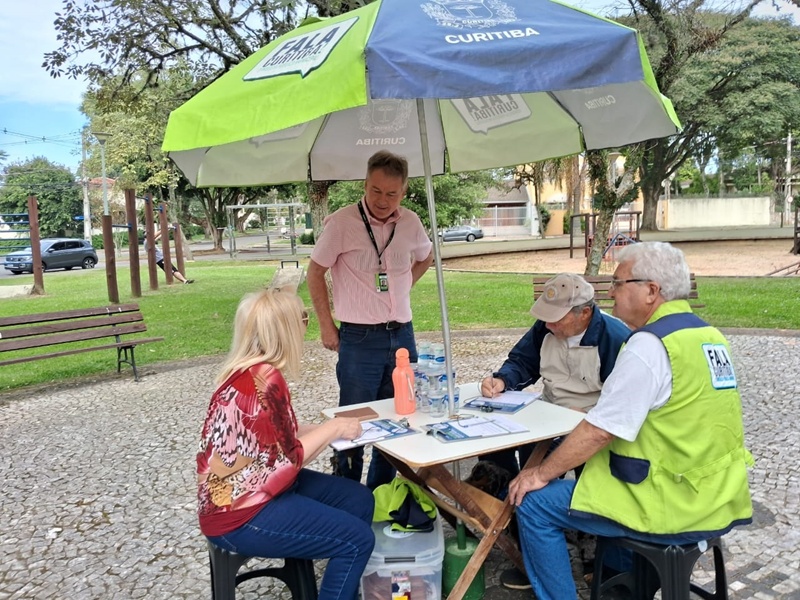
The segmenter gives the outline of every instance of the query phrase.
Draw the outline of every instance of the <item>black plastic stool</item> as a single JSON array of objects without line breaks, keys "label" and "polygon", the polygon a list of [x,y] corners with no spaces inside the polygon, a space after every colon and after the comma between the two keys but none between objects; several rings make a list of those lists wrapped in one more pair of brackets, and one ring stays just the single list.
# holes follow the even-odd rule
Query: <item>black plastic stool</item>
[{"label": "black plastic stool", "polygon": [[285,558],[283,567],[276,567],[250,570],[238,575],[239,570],[251,557],[233,553],[218,547],[207,540],[210,563],[212,594],[212,600],[235,600],[235,589],[238,584],[257,577],[269,577],[279,579],[285,583],[291,592],[293,600],[317,600],[318,596],[316,581],[312,560],[291,558]]},{"label": "black plastic stool", "polygon": [[[689,600],[691,592],[706,600],[728,600],[727,581],[720,537],[712,538],[706,541],[708,548],[713,548],[715,573],[715,591],[712,593],[691,582],[691,577],[694,565],[703,552],[697,543],[669,546],[645,542],[627,538],[612,538],[598,537],[596,550],[591,600],[600,600],[603,593],[615,586],[625,586],[632,594],[634,600],[652,600],[656,592],[661,588],[663,600]],[[602,582],[602,567],[605,552],[616,546],[631,550],[634,554],[632,571],[614,576]]]}]

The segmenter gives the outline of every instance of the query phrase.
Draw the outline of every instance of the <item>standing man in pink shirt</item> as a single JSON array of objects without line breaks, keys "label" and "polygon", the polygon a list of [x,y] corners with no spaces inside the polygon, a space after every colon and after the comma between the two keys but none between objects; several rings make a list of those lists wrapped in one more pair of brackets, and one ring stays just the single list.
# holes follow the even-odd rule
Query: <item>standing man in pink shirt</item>
[{"label": "standing man in pink shirt", "polygon": [[[432,244],[418,216],[400,205],[407,189],[408,167],[406,160],[387,151],[379,151],[369,159],[365,184],[365,195],[361,202],[342,208],[325,219],[323,232],[312,253],[307,278],[310,293],[319,321],[323,346],[340,354],[336,369],[340,390],[339,405],[343,406],[393,397],[392,373],[397,349],[406,348],[412,361],[417,360],[410,302],[410,289],[433,262]],[[371,489],[393,480],[396,471],[378,451],[374,448],[366,485]],[[337,453],[340,474],[360,482],[363,467],[363,449]],[[336,327],[330,307],[325,275],[330,268],[332,277],[334,312],[341,325]]]}]

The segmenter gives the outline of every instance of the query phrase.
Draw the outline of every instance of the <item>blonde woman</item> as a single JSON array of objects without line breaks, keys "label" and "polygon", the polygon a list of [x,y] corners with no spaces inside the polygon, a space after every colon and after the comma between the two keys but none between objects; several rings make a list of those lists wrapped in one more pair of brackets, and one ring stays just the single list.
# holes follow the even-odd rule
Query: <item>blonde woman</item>
[{"label": "blonde woman", "polygon": [[272,558],[330,559],[318,595],[324,599],[356,600],[359,580],[375,544],[371,526],[374,505],[372,493],[358,482],[301,468],[318,456],[334,438],[356,438],[362,431],[357,419],[336,418],[319,425],[298,425],[283,372],[295,378],[299,372],[304,336],[308,318],[297,295],[286,291],[266,290],[244,296],[236,313],[232,348],[218,378],[219,387],[213,394],[202,431],[202,437],[197,457],[200,530],[218,547],[245,555]]}]

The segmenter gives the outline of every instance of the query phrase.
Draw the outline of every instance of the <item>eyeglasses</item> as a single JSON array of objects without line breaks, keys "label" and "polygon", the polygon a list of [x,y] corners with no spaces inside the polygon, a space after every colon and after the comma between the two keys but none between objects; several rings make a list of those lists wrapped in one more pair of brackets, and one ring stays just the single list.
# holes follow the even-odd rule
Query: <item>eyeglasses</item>
[{"label": "eyeglasses", "polygon": [[303,324],[307,326],[309,323],[309,317],[308,312],[304,310],[301,314],[302,315],[301,319],[302,319]]},{"label": "eyeglasses", "polygon": [[631,283],[641,282],[645,282],[650,281],[645,279],[626,279],[624,280],[612,278],[610,285],[611,289],[619,287],[624,284]]}]

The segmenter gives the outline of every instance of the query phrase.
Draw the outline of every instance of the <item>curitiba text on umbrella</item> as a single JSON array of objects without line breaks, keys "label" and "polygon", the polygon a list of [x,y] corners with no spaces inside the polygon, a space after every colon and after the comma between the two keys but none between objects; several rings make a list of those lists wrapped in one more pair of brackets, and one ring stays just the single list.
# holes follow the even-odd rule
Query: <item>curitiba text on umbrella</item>
[{"label": "curitiba text on umbrella", "polygon": [[403,145],[407,142],[405,137],[398,137],[396,138],[361,138],[356,141],[356,145],[362,145],[366,146],[377,145],[387,146],[392,145]]},{"label": "curitiba text on umbrella", "polygon": [[474,33],[453,35],[447,35],[444,37],[445,41],[451,44],[493,41],[507,39],[522,38],[534,35],[540,35],[540,33],[531,27],[527,27],[525,30],[518,29],[489,32]]}]

